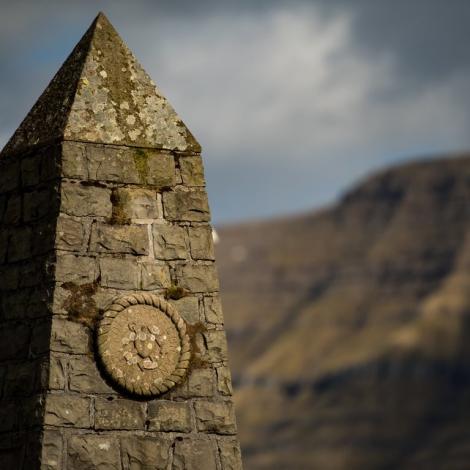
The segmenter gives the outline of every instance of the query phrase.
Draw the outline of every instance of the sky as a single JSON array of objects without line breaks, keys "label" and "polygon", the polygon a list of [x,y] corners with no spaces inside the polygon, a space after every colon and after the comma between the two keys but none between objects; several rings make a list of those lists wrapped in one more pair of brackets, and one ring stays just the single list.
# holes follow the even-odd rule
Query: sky
[{"label": "sky", "polygon": [[9,2],[0,0],[0,148],[4,145],[99,11],[103,11],[202,145],[211,211],[216,225],[307,211],[334,202],[345,190],[370,173],[408,160],[470,151],[470,2],[466,0],[242,0],[80,1],[36,0]]}]

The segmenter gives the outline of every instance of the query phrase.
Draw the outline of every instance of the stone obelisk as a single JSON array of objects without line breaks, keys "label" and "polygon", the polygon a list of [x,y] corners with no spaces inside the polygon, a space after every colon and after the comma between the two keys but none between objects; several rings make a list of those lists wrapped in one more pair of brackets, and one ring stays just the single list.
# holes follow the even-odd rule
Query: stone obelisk
[{"label": "stone obelisk", "polygon": [[0,469],[128,470],[153,469],[235,470],[241,468],[223,323],[214,258],[209,211],[199,144],[130,52],[104,15],[100,13],[0,154],[0,393]]}]

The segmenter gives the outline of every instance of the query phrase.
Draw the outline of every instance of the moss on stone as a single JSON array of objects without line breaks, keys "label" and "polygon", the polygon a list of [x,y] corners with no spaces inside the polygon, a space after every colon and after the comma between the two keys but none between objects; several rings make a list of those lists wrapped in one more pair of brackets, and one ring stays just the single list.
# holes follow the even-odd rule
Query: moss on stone
[{"label": "moss on stone", "polygon": [[186,292],[185,289],[179,286],[175,285],[172,284],[171,286],[166,289],[166,291],[165,295],[166,299],[178,300],[186,296]]},{"label": "moss on stone", "polygon": [[130,224],[131,220],[129,216],[126,214],[125,209],[126,203],[130,202],[129,201],[129,196],[125,193],[119,193],[114,189],[111,195],[112,209],[112,213],[111,218],[109,222],[112,224],[121,225]]},{"label": "moss on stone", "polygon": [[70,294],[64,302],[63,307],[68,313],[69,320],[84,324],[93,329],[99,315],[99,310],[93,297],[97,290],[98,286],[98,281],[94,281],[96,282],[79,285],[72,282],[63,283],[61,287],[70,292]]},{"label": "moss on stone", "polygon": [[147,180],[149,172],[148,160],[148,156],[146,152],[141,149],[137,149],[134,154],[134,163],[139,175],[141,183],[145,184]]}]

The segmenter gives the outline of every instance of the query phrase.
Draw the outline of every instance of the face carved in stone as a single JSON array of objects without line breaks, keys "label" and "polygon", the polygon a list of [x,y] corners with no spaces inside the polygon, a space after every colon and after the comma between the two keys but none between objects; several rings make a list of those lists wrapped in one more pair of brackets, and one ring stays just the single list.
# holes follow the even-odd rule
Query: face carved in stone
[{"label": "face carved in stone", "polygon": [[186,333],[186,326],[176,310],[165,300],[149,294],[134,294],[117,300],[103,316],[98,328],[97,349],[105,370],[111,379],[133,394],[152,396],[164,392],[179,382],[184,375],[189,364],[190,353],[189,348],[189,339]]}]

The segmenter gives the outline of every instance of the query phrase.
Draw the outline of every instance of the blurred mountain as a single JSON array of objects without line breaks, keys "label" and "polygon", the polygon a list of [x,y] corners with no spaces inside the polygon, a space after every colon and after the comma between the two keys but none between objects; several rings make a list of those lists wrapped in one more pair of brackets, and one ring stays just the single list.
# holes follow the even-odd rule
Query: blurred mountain
[{"label": "blurred mountain", "polygon": [[356,186],[333,207],[314,213],[285,219],[220,228],[217,254],[236,393],[238,419],[246,470],[263,469],[364,469],[470,469],[470,155],[452,158],[410,164],[382,172]]}]

